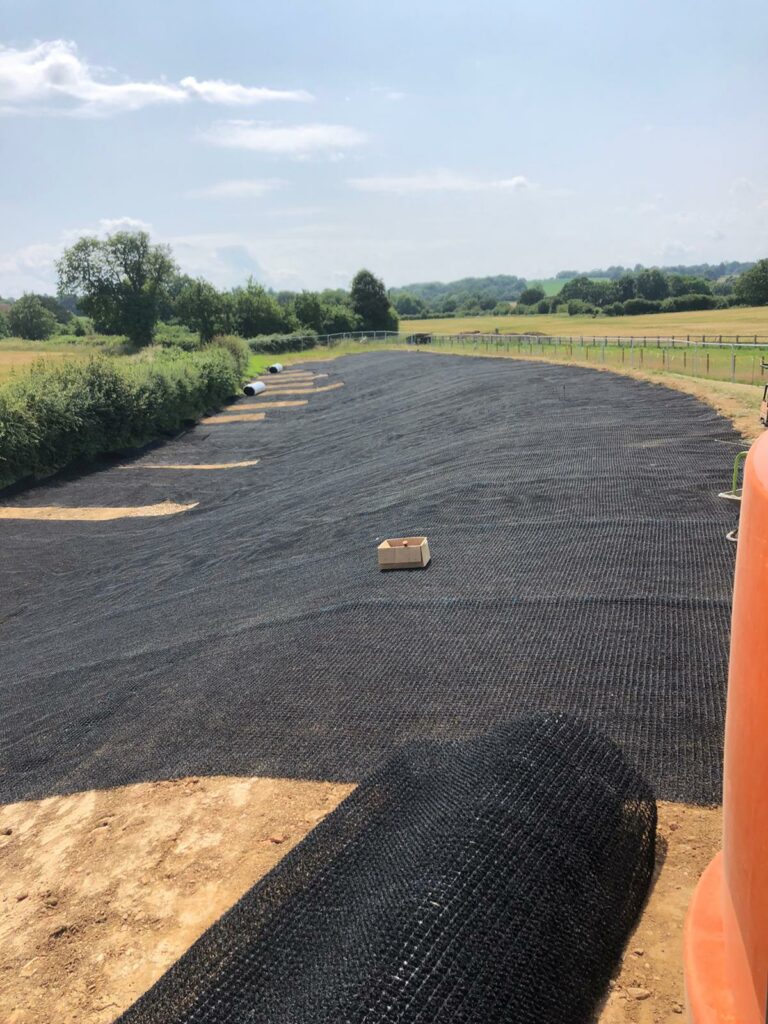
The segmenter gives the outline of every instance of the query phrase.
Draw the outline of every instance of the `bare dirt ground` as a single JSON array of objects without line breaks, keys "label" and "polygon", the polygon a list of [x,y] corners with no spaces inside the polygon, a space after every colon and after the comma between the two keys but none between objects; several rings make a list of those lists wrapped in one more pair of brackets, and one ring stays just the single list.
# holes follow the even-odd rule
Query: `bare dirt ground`
[{"label": "bare dirt ground", "polygon": [[4,1024],[104,1024],[113,1020],[165,971],[205,930],[353,789],[351,785],[272,779],[211,777],[145,784],[0,806],[0,1018]]},{"label": "bare dirt ground", "polygon": [[136,517],[153,517],[173,515],[197,507],[198,502],[184,504],[167,501],[145,506],[85,506],[81,507],[67,506],[0,506],[0,519],[79,521],[104,521]]},{"label": "bare dirt ground", "polygon": [[[133,1002],[229,907],[353,789],[348,785],[259,778],[241,779],[215,777],[144,784],[0,807],[0,998],[6,1024],[108,1024]],[[681,951],[684,916],[698,877],[720,845],[721,810],[660,803],[658,857],[654,887],[599,1018],[599,1024],[662,1024],[682,1020],[684,1001]]]},{"label": "bare dirt ground", "polygon": [[721,845],[722,809],[658,802],[659,820],[657,840],[657,862],[653,887],[641,918],[627,945],[622,963],[598,1019],[598,1024],[663,1024],[684,1020],[685,1002],[682,962],[682,938],[684,919],[695,886],[702,872]]}]

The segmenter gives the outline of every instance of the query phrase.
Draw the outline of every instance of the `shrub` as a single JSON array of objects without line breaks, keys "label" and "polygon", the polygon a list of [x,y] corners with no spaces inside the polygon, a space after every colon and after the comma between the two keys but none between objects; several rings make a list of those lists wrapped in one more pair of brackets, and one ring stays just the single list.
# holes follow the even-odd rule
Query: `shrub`
[{"label": "shrub", "polygon": [[689,294],[670,296],[661,303],[661,312],[674,312],[704,310],[717,308],[717,300],[714,296],[701,293],[689,293]]},{"label": "shrub", "polygon": [[0,338],[5,338],[10,336],[10,329],[7,315],[0,309]]},{"label": "shrub", "polygon": [[581,299],[571,299],[567,305],[568,316],[592,314],[595,312],[595,307]]},{"label": "shrub", "polygon": [[315,347],[318,341],[316,333],[303,331],[286,334],[260,335],[248,340],[248,345],[253,353],[278,354],[289,351],[301,351]]},{"label": "shrub", "polygon": [[531,306],[535,305],[545,298],[545,292],[540,286],[532,286],[525,289],[520,295],[519,302],[527,306]]},{"label": "shrub", "polygon": [[603,312],[608,316],[621,316],[624,312],[624,304],[618,301],[608,305],[603,308]]},{"label": "shrub", "polygon": [[549,299],[545,298],[537,302],[536,309],[537,314],[547,314],[551,311],[552,303]]},{"label": "shrub", "polygon": [[251,350],[248,343],[241,337],[234,335],[217,335],[212,340],[210,346],[222,348],[230,354],[234,361],[240,375],[245,374],[250,360]]},{"label": "shrub", "polygon": [[86,362],[49,363],[40,359],[29,370],[0,387],[0,487],[27,476],[42,476],[75,461],[139,445],[174,431],[207,410],[219,406],[239,390],[241,375],[230,353],[218,346],[197,353],[151,349],[139,358],[117,360],[98,356]]},{"label": "shrub", "polygon": [[658,300],[654,300],[642,298],[634,298],[626,300],[623,304],[623,314],[632,315],[655,313],[659,312],[661,308],[661,302]]},{"label": "shrub", "polygon": [[188,328],[180,324],[171,324],[159,322],[155,330],[154,344],[167,348],[178,348],[188,352],[198,350],[201,346],[200,338],[197,332],[193,332]]}]

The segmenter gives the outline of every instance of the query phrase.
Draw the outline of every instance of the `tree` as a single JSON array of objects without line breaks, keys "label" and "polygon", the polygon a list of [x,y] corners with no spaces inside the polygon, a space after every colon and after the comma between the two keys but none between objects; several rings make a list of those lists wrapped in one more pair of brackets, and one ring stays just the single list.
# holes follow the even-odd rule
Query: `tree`
[{"label": "tree", "polygon": [[209,343],[220,328],[221,296],[213,285],[201,278],[186,285],[179,294],[176,303],[176,314],[183,324],[199,333],[201,342]]},{"label": "tree", "polygon": [[83,237],[66,251],[57,264],[60,292],[77,295],[79,310],[93,318],[96,329],[108,333],[125,334],[135,346],[151,343],[161,300],[176,271],[169,247],[151,244],[147,232],[117,232],[103,240],[93,237]]},{"label": "tree", "polygon": [[394,305],[397,312],[403,316],[421,316],[426,310],[426,306],[424,301],[420,298],[408,292],[402,292],[394,296]]},{"label": "tree", "polygon": [[734,290],[738,299],[747,305],[760,306],[768,304],[768,259],[761,259],[749,270],[743,272],[736,280]]},{"label": "tree", "polygon": [[638,297],[650,300],[661,300],[665,298],[669,295],[669,288],[666,277],[663,272],[656,268],[644,269],[637,274],[636,281],[636,293]]},{"label": "tree", "polygon": [[68,324],[72,315],[68,309],[54,296],[36,293],[30,293],[50,312],[52,313],[57,322],[63,326]]},{"label": "tree", "polygon": [[44,340],[51,336],[56,328],[56,320],[53,314],[45,308],[38,298],[32,295],[24,295],[13,304],[8,314],[8,321],[11,334],[29,340]]},{"label": "tree", "polygon": [[290,333],[298,326],[297,322],[291,311],[280,306],[278,302],[250,277],[246,286],[234,289],[232,293],[234,305],[234,317],[236,333],[245,338],[251,338],[261,334]]},{"label": "tree", "polygon": [[547,297],[544,291],[540,286],[532,286],[525,289],[520,295],[518,300],[520,304],[528,306],[535,305]]},{"label": "tree", "polygon": [[351,305],[353,310],[361,319],[364,330],[397,330],[398,318],[395,310],[391,307],[383,281],[375,277],[370,271],[362,269],[354,277],[351,287]]},{"label": "tree", "polygon": [[566,282],[558,296],[561,302],[566,302],[572,300],[581,300],[585,302],[591,301],[592,289],[592,281],[584,274]]},{"label": "tree", "polygon": [[360,330],[362,326],[361,318],[347,305],[339,303],[324,303],[323,308],[324,310],[321,333],[327,335],[356,332]]},{"label": "tree", "polygon": [[706,295],[712,295],[712,290],[711,285],[704,279],[700,277],[689,275],[671,274],[668,276],[669,296],[688,296],[693,294]]},{"label": "tree", "polygon": [[5,338],[10,336],[10,327],[6,313],[0,310],[0,338]]},{"label": "tree", "polygon": [[634,276],[630,273],[626,273],[619,277],[614,283],[614,291],[617,302],[623,302],[636,296],[636,286]]},{"label": "tree", "polygon": [[313,330],[319,333],[323,333],[323,322],[325,314],[325,307],[317,293],[304,291],[294,297],[293,304],[293,309],[301,327]]}]

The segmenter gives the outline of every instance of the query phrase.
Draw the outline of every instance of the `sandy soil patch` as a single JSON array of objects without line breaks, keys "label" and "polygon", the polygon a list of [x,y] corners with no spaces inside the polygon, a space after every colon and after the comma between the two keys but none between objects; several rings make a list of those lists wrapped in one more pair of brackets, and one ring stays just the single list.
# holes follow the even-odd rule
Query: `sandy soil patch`
[{"label": "sandy soil patch", "polygon": [[[303,400],[271,401],[264,402],[270,409],[279,408],[290,408],[304,406],[308,404],[308,399]],[[264,401],[267,397],[264,392],[260,397],[260,403]]]},{"label": "sandy soil patch", "polygon": [[129,470],[133,469],[172,470],[224,470],[249,467],[257,465],[260,460],[256,459],[229,463],[207,464],[174,464],[140,463],[121,466],[120,469]]},{"label": "sandy soil patch", "polygon": [[264,419],[266,414],[262,412],[257,413],[219,414],[206,417],[201,423],[208,425],[237,422],[249,422],[260,421]]},{"label": "sandy soil patch", "polygon": [[289,395],[299,395],[320,393],[335,390],[344,386],[344,382],[338,382],[333,384],[315,387],[302,386],[294,388],[288,387],[269,387],[266,393],[267,397],[272,394]]},{"label": "sandy soil patch", "polygon": [[198,506],[199,502],[179,503],[165,501],[151,505],[128,507],[75,507],[53,506],[27,507],[0,506],[0,519],[16,520],[103,521],[134,517],[155,517],[172,515],[190,510]]},{"label": "sandy soil patch", "polygon": [[652,890],[640,920],[628,943],[621,965],[598,1019],[599,1024],[670,1024],[684,1020],[685,995],[682,962],[682,941],[684,920],[696,884],[703,870],[721,846],[722,809],[695,807],[659,801],[658,806],[659,816],[656,871]]},{"label": "sandy soil patch", "polygon": [[266,383],[277,384],[281,382],[287,382],[311,381],[316,379],[329,377],[327,373],[314,373],[310,371],[303,372],[298,371],[286,372],[277,375],[271,374],[263,374],[258,378]]},{"label": "sandy soil patch", "polygon": [[189,945],[350,792],[353,786],[279,779],[211,777],[145,784],[0,806],[0,986],[3,1024],[104,1024],[115,1019],[173,963]]}]

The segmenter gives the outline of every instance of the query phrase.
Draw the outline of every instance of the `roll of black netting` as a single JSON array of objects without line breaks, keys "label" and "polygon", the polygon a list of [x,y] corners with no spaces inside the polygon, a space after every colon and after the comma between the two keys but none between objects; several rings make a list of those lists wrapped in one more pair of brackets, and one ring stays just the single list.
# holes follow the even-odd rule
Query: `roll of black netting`
[{"label": "roll of black netting", "polygon": [[125,1024],[392,1024],[433,1024],[437,1022],[573,1024],[590,1019],[646,895],[653,870],[656,806],[649,787],[609,740],[562,715],[548,714],[520,719],[471,741],[416,744],[385,763],[198,941],[156,985],[119,1019]]}]

